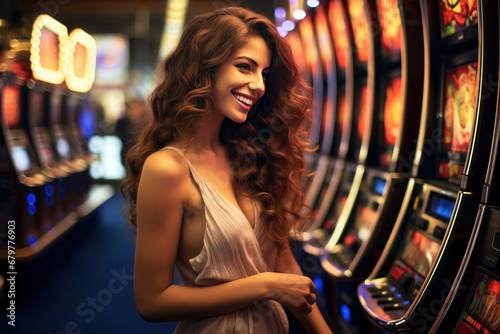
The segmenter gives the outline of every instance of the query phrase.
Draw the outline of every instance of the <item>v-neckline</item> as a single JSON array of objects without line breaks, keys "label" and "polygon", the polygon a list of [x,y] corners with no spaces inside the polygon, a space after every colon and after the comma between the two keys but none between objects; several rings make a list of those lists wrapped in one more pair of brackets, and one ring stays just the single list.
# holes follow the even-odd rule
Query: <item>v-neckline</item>
[{"label": "v-neckline", "polygon": [[236,211],[240,213],[243,218],[247,221],[248,225],[251,229],[255,231],[256,224],[257,222],[255,209],[253,201],[251,201],[252,209],[254,213],[254,222],[253,227],[249,220],[247,216],[246,216],[241,208],[241,206],[237,206],[228,199],[223,195],[206,180],[193,166],[193,168],[201,179],[220,197],[227,203],[233,207]]}]

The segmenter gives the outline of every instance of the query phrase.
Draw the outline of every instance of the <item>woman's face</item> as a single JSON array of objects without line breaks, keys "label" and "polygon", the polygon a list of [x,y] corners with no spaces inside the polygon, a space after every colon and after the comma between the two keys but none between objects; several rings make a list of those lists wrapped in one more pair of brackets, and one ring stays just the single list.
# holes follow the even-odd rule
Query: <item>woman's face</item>
[{"label": "woman's face", "polygon": [[265,89],[265,80],[270,70],[271,58],[271,52],[266,43],[262,37],[250,37],[246,45],[234,52],[228,61],[219,66],[215,73],[215,90],[213,99],[215,111],[220,113],[224,116],[238,123],[243,123],[246,119],[249,111],[251,107],[258,99],[264,95]]}]

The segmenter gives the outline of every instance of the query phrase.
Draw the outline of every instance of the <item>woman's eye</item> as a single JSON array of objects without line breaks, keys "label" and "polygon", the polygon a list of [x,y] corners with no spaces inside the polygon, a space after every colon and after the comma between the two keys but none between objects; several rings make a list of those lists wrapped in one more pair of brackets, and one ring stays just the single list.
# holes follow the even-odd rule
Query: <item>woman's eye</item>
[{"label": "woman's eye", "polygon": [[237,64],[236,67],[239,68],[246,70],[251,70],[251,66],[248,64],[243,63],[241,64]]}]

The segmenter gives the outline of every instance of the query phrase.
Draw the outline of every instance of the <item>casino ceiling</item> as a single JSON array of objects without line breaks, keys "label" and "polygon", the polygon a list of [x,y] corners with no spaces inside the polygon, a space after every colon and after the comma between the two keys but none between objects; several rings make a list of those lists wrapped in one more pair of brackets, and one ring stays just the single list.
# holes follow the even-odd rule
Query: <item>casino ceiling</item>
[{"label": "casino ceiling", "polygon": [[[80,28],[91,34],[123,34],[129,37],[131,52],[131,60],[135,62],[136,66],[141,66],[156,61],[164,24],[166,0],[0,0],[0,17],[5,19],[12,24],[25,24],[29,22],[33,22],[35,17],[42,13],[48,14],[68,27],[69,32],[75,28]],[[246,1],[242,0],[190,0],[187,8],[186,21],[198,14],[229,5],[237,5],[252,8],[272,18],[275,1],[263,0]]]}]

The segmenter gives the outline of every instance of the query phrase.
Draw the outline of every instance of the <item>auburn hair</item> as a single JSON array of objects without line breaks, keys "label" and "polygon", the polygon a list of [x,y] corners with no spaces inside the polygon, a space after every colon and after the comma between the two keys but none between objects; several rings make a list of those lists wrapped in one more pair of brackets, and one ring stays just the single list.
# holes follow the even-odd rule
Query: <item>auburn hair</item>
[{"label": "auburn hair", "polygon": [[264,222],[268,236],[277,242],[287,241],[291,231],[299,229],[305,218],[303,183],[305,165],[303,152],[309,150],[308,133],[311,122],[311,89],[300,76],[288,42],[278,34],[275,26],[265,17],[249,10],[237,7],[228,7],[195,17],[186,25],[178,45],[159,65],[159,81],[149,97],[148,106],[152,117],[140,135],[135,146],[130,149],[126,157],[127,176],[122,183],[121,190],[127,201],[129,226],[134,230],[137,226],[136,215],[137,192],[144,162],[153,153],[178,139],[189,141],[198,122],[211,113],[215,79],[214,74],[219,66],[228,61],[234,52],[245,45],[251,36],[259,36],[264,39],[272,54],[271,69],[267,80],[265,93],[252,107],[245,122],[240,124],[226,118],[221,126],[220,140],[226,146],[234,173],[235,190],[259,202],[262,210],[260,219]]}]

